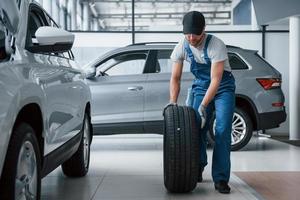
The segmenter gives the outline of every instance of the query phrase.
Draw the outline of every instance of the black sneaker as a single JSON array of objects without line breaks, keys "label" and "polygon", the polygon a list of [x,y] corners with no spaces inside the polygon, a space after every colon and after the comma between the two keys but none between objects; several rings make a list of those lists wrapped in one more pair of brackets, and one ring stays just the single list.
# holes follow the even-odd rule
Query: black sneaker
[{"label": "black sneaker", "polygon": [[217,189],[219,193],[228,194],[229,194],[231,189],[226,181],[220,181],[214,184],[216,191]]},{"label": "black sneaker", "polygon": [[199,183],[203,181],[203,179],[202,174],[204,170],[205,169],[201,168],[199,170],[197,182],[199,182]]}]

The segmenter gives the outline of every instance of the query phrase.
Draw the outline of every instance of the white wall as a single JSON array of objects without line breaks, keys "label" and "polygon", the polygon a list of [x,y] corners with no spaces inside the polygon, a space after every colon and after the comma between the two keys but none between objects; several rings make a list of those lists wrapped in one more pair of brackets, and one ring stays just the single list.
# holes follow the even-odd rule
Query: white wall
[{"label": "white wall", "polygon": [[[82,65],[87,63],[98,57],[111,49],[128,45],[132,43],[131,33],[75,33],[75,41],[73,49],[77,62]],[[284,33],[266,33],[266,49],[265,53],[266,60],[276,68],[282,75],[282,88],[286,98],[285,104],[288,112],[289,108],[288,104],[289,100],[288,88],[289,66],[289,56],[288,52],[289,50],[288,33]],[[211,34],[215,35],[223,40],[228,45],[241,46],[239,47],[258,50],[260,55],[262,52],[262,34],[257,32],[223,33],[212,33]],[[141,42],[176,42],[183,36],[179,33],[137,33],[135,39],[136,43]],[[281,124],[281,127],[267,131],[270,133],[281,135],[288,135],[289,126],[288,125],[289,119],[285,123]]]},{"label": "white wall", "polygon": [[[267,33],[266,38],[266,54],[265,56],[267,61],[277,69],[282,75],[282,89],[284,93],[285,97],[286,112],[288,113],[289,111],[289,105],[288,107],[289,99],[289,34],[287,33]],[[269,130],[269,132],[276,134],[280,134],[285,133],[285,135],[288,135],[289,129],[289,115],[287,115],[287,119],[285,123],[281,124],[280,128]]]},{"label": "white wall", "polygon": [[125,46],[131,44],[132,40],[131,37],[131,33],[100,33],[78,32],[74,32],[75,36],[75,40],[74,42],[73,49],[72,49],[75,56],[77,62],[81,65],[87,64],[88,63],[106,52],[115,48]]}]

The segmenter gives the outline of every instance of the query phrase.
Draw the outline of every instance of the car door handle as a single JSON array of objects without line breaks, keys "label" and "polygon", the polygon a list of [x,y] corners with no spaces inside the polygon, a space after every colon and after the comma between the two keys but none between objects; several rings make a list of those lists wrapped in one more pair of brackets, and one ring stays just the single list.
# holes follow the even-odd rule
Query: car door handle
[{"label": "car door handle", "polygon": [[133,87],[128,87],[128,90],[133,91],[138,91],[143,89],[143,87],[141,86],[131,86]]}]

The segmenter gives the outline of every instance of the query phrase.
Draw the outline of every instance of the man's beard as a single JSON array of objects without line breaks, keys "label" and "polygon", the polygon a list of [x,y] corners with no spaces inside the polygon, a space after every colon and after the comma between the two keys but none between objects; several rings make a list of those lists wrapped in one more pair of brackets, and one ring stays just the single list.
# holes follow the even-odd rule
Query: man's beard
[{"label": "man's beard", "polygon": [[191,45],[195,47],[197,47],[201,45],[204,40],[206,34],[204,33],[202,37],[197,41],[190,42]]}]

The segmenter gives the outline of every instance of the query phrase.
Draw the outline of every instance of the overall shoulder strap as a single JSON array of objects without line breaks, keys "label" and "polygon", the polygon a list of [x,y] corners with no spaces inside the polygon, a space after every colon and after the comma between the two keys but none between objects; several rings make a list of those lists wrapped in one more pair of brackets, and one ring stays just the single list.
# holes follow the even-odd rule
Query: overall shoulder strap
[{"label": "overall shoulder strap", "polygon": [[211,62],[211,61],[208,55],[208,49],[207,51],[209,43],[212,37],[212,35],[208,34],[206,40],[203,51],[204,51],[204,58],[207,64],[210,64]]}]

